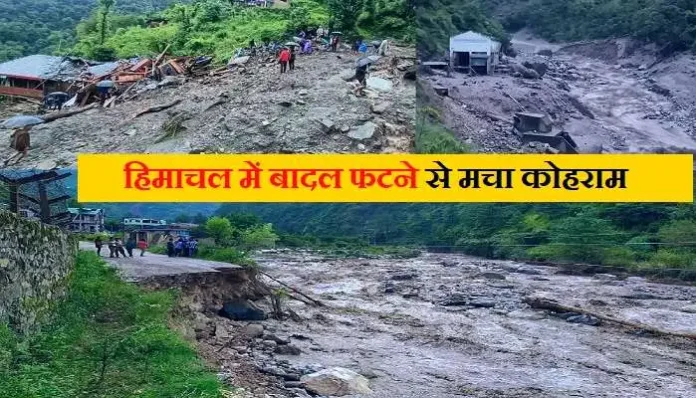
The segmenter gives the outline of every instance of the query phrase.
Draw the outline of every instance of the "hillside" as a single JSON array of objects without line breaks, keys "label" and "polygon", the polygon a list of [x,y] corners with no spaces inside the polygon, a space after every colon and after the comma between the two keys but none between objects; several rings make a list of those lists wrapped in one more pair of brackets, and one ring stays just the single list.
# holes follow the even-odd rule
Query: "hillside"
[{"label": "hillside", "polygon": [[604,1],[570,0],[558,1],[552,0],[430,0],[421,9],[418,16],[419,26],[418,36],[423,51],[430,56],[437,55],[446,48],[446,38],[457,32],[473,30],[502,38],[502,26],[510,33],[526,28],[546,40],[562,42],[601,39],[628,36],[658,44],[665,54],[696,48],[696,0],[614,0]]},{"label": "hillside", "polygon": [[693,269],[696,265],[696,251],[692,242],[686,243],[696,231],[696,215],[694,206],[625,204],[601,205],[538,204],[532,205],[508,204],[293,204],[251,205],[229,204],[221,207],[217,214],[223,215],[241,212],[252,212],[282,232],[315,237],[326,240],[356,239],[366,244],[424,245],[446,251],[458,251],[485,257],[579,262],[610,265]]},{"label": "hillside", "polygon": [[[68,49],[74,44],[75,36],[75,29],[79,22],[90,15],[97,8],[98,0],[0,0],[0,61],[38,53],[50,53]],[[117,0],[115,4],[115,11],[122,14],[145,14],[163,9],[177,0]]]}]

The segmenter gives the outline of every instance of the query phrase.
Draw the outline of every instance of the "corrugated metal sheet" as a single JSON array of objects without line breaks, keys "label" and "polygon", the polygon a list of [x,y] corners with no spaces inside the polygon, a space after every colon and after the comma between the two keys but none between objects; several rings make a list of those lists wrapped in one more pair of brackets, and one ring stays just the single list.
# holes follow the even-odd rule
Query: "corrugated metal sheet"
[{"label": "corrugated metal sheet", "polygon": [[0,75],[37,80],[54,80],[69,81],[73,80],[79,75],[81,68],[78,61],[73,61],[68,58],[43,55],[33,55],[0,64]]},{"label": "corrugated metal sheet", "polygon": [[450,38],[450,52],[478,52],[485,53],[490,55],[493,52],[499,52],[501,48],[501,43],[496,41],[489,37],[475,32],[469,31]]}]

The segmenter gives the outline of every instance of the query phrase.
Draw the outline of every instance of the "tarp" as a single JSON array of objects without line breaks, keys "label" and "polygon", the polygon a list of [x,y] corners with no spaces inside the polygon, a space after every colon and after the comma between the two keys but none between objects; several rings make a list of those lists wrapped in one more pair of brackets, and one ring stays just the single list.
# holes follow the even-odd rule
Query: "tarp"
[{"label": "tarp", "polygon": [[36,116],[18,115],[5,120],[0,126],[1,128],[9,129],[20,128],[39,124],[44,123],[44,120]]}]

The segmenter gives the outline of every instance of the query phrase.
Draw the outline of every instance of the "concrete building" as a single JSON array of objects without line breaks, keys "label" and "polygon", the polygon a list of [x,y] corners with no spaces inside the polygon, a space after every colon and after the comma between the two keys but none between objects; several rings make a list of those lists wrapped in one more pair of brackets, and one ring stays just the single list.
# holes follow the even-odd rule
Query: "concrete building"
[{"label": "concrete building", "polygon": [[75,208],[67,208],[72,217],[72,220],[70,224],[69,229],[74,232],[93,233],[103,232],[105,229],[105,213],[103,209]]},{"label": "concrete building", "polygon": [[173,223],[168,223],[164,220],[127,218],[123,220],[123,227],[128,237],[137,240],[143,239],[150,244],[160,244],[168,237],[178,238],[179,237],[189,237],[192,230],[198,226],[197,224]]},{"label": "concrete building", "polygon": [[491,38],[475,32],[469,31],[450,38],[450,64],[452,69],[479,74],[492,74],[499,62],[502,45],[498,42]]}]

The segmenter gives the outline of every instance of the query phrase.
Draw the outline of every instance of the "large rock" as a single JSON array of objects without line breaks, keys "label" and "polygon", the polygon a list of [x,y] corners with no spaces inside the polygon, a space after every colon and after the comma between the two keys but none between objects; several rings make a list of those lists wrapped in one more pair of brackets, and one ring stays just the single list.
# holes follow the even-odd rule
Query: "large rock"
[{"label": "large rock", "polygon": [[338,367],[323,370],[309,375],[303,376],[301,380],[304,384],[306,390],[317,395],[330,396],[343,396],[357,394],[368,394],[372,392],[370,388],[368,379],[355,372],[348,369]]},{"label": "large rock", "polygon": [[366,82],[367,88],[383,92],[391,92],[393,88],[393,83],[388,80],[380,78],[374,77],[369,77]]},{"label": "large rock", "polygon": [[233,58],[229,60],[228,65],[229,66],[239,65],[243,65],[247,63],[250,59],[250,57],[248,56],[242,56],[244,57]]},{"label": "large rock", "polygon": [[510,65],[512,66],[513,71],[519,74],[524,78],[529,79],[539,79],[540,77],[539,75],[535,70],[531,69],[519,64],[514,63]]},{"label": "large rock", "polygon": [[257,321],[266,319],[266,313],[247,300],[234,300],[225,303],[223,307],[220,311],[220,315],[236,321]]},{"label": "large rock", "polygon": [[377,129],[377,125],[371,122],[368,122],[360,126],[355,129],[350,131],[348,134],[349,137],[358,140],[364,140],[369,139],[373,137]]}]

